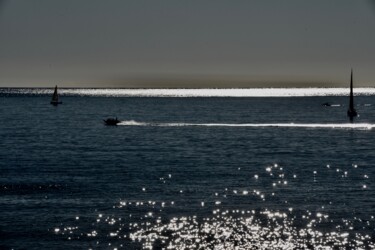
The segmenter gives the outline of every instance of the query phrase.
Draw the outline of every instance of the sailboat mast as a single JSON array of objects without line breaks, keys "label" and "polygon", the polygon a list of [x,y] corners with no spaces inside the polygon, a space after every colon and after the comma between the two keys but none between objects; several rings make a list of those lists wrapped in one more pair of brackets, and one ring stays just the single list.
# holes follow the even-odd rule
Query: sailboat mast
[{"label": "sailboat mast", "polygon": [[55,88],[52,99],[52,101],[58,101],[57,84],[55,87]]},{"label": "sailboat mast", "polygon": [[49,102],[55,106],[59,105],[57,104],[62,104],[61,100],[60,102],[59,100],[57,86],[56,84],[53,95],[52,96],[51,102]]},{"label": "sailboat mast", "polygon": [[353,70],[351,70],[351,74],[350,89],[350,101],[349,106],[351,110],[354,110],[353,89]]},{"label": "sailboat mast", "polygon": [[55,86],[54,95],[57,96],[57,85]]},{"label": "sailboat mast", "polygon": [[351,122],[353,122],[353,118],[357,116],[358,116],[358,114],[354,107],[353,86],[353,70],[351,70],[351,74],[350,91],[350,98],[349,107],[347,113],[347,114],[349,117]]}]

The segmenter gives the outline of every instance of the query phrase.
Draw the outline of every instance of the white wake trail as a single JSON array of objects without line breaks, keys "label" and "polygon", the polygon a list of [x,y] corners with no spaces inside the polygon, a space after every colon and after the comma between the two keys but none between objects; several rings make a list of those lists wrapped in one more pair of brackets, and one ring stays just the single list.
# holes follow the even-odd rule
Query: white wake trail
[{"label": "white wake trail", "polygon": [[321,128],[342,129],[356,129],[369,130],[375,127],[375,124],[363,123],[326,123],[328,124],[320,123],[241,123],[237,124],[233,123],[159,123],[139,122],[132,120],[128,121],[123,121],[117,125],[128,126],[148,126],[171,127],[182,127],[186,126],[193,127],[191,126],[202,127],[271,127],[294,128]]}]

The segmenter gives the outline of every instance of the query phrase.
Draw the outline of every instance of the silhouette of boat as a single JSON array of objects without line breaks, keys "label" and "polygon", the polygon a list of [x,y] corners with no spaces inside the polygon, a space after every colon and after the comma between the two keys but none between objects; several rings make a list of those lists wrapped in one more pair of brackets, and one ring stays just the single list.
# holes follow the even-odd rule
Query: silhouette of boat
[{"label": "silhouette of boat", "polygon": [[324,106],[328,107],[332,106],[332,104],[328,102],[326,102],[321,105]]},{"label": "silhouette of boat", "polygon": [[50,103],[55,106],[59,105],[57,104],[62,104],[61,100],[60,102],[59,99],[57,90],[57,86],[56,84],[55,89]]},{"label": "silhouette of boat", "polygon": [[111,126],[115,126],[119,123],[122,122],[116,118],[118,117],[115,118],[108,118],[105,120],[103,120],[105,124],[106,125]]},{"label": "silhouette of boat", "polygon": [[350,89],[350,96],[349,107],[347,113],[347,114],[351,121],[353,120],[353,118],[358,116],[358,114],[354,107],[354,103],[353,90],[353,70],[351,70],[351,74]]}]

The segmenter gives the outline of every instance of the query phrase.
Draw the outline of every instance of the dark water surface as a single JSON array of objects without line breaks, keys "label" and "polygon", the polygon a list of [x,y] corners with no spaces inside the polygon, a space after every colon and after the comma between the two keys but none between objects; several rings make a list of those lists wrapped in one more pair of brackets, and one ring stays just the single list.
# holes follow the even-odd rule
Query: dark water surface
[{"label": "dark water surface", "polygon": [[[56,107],[49,105],[50,97],[43,95],[0,95],[0,249],[119,249],[160,248],[181,249],[284,249],[322,247],[342,249],[359,248],[374,249],[375,233],[375,152],[374,148],[375,130],[375,96],[356,97],[357,109],[360,115],[353,124],[368,124],[360,127],[335,128],[320,126],[326,124],[349,124],[346,115],[347,97],[224,98],[93,97],[63,96],[63,105]],[[125,122],[116,127],[103,126],[102,118],[116,116]],[[291,124],[286,127],[268,127],[260,124]],[[328,101],[342,106],[324,107],[320,104]],[[232,126],[251,123],[251,126]],[[295,127],[302,124],[307,127]]]}]

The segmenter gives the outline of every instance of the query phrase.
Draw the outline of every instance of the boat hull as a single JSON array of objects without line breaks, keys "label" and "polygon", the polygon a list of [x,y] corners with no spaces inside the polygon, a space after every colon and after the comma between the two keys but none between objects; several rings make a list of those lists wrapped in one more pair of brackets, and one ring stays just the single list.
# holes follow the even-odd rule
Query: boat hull
[{"label": "boat hull", "polygon": [[357,111],[355,110],[348,110],[347,113],[348,117],[353,118],[353,117],[357,117],[358,115]]},{"label": "boat hull", "polygon": [[56,101],[52,101],[49,103],[55,106],[60,105],[58,104],[62,104],[62,102],[60,101],[54,102]]},{"label": "boat hull", "polygon": [[119,123],[121,122],[117,119],[110,119],[112,118],[104,120],[103,120],[105,125],[110,126],[117,126],[118,122]]}]

